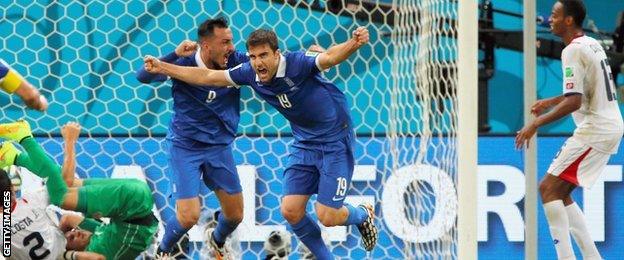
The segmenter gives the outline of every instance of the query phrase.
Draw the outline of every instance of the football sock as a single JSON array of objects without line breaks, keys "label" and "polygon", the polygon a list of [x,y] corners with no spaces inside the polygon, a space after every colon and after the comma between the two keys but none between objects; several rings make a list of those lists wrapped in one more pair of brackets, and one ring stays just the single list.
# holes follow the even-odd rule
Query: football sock
[{"label": "football sock", "polygon": [[551,235],[557,253],[558,259],[574,259],[574,254],[570,238],[569,223],[565,207],[562,200],[556,200],[543,204],[546,217],[548,222]]},{"label": "football sock", "polygon": [[366,210],[361,207],[353,207],[353,206],[349,204],[345,204],[344,206],[348,209],[349,214],[344,224],[345,226],[350,225],[359,225],[363,223],[368,218],[368,214]]},{"label": "football sock", "polygon": [[176,217],[174,216],[168,220],[165,226],[165,233],[159,247],[162,252],[170,252],[173,245],[189,230],[183,228]]},{"label": "football sock", "polygon": [[314,255],[318,260],[322,260],[333,259],[333,257],[322,239],[320,227],[306,214],[298,223],[290,225],[294,232],[300,240]]},{"label": "football sock", "polygon": [[224,244],[228,235],[230,235],[237,227],[239,223],[228,221],[222,213],[218,215],[218,222],[213,234],[213,238],[219,247],[222,247]]},{"label": "football sock", "polygon": [[574,239],[581,250],[584,259],[602,259],[602,258],[596,247],[594,242],[590,235],[586,225],[585,219],[583,214],[577,203],[573,203],[565,207],[567,213],[570,226],[570,231]]}]

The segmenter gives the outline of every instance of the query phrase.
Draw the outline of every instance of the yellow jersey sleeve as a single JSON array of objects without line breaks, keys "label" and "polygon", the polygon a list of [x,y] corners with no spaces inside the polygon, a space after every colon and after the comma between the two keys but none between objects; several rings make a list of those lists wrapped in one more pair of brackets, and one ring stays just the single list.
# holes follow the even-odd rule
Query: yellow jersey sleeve
[{"label": "yellow jersey sleeve", "polygon": [[0,88],[2,88],[5,92],[9,93],[13,93],[21,84],[23,80],[21,76],[15,71],[8,67],[4,61],[0,61]]}]

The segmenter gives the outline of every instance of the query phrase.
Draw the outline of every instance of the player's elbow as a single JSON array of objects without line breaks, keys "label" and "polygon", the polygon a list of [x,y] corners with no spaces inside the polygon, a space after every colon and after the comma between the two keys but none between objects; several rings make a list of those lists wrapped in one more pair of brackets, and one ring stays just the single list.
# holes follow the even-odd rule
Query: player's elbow
[{"label": "player's elbow", "polygon": [[571,110],[572,108],[574,112],[575,111],[580,109],[582,105],[582,102],[579,100],[578,102],[574,102],[571,106]]},{"label": "player's elbow", "polygon": [[581,108],[582,104],[582,94],[575,93],[573,94],[567,95],[565,99],[565,105],[570,109],[572,109],[572,111],[575,111]]},{"label": "player's elbow", "polygon": [[145,71],[141,69],[142,70],[137,71],[135,76],[138,81],[142,83],[147,84],[151,83],[148,73],[148,72]]},{"label": "player's elbow", "polygon": [[64,179],[64,181],[68,187],[73,187],[74,176],[73,178],[73,176],[70,176],[62,178]]},{"label": "player's elbow", "polygon": [[579,94],[578,97],[576,97],[570,100],[566,104],[567,107],[570,112],[572,112],[576,111],[580,109],[582,105],[582,101]]}]

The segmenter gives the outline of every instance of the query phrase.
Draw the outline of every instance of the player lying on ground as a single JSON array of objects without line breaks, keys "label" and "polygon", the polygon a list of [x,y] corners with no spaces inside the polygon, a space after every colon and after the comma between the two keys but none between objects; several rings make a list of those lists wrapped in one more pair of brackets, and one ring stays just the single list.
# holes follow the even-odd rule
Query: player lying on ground
[{"label": "player lying on ground", "polygon": [[[11,259],[38,259],[42,260],[69,259],[83,260],[98,259],[106,259],[102,255],[89,252],[80,252],[66,251],[66,239],[57,224],[53,219],[58,219],[53,211],[49,208],[49,201],[47,192],[45,188],[29,193],[23,193],[21,198],[17,199],[10,179],[7,173],[0,166],[0,189],[11,193]],[[4,143],[0,149],[0,154],[7,149]],[[0,160],[0,165],[4,162]]]},{"label": "player lying on ground", "polygon": [[[62,168],[51,159],[32,136],[29,124],[25,121],[21,120],[16,122],[0,125],[0,137],[17,142],[24,148],[26,152],[20,152],[7,141],[2,148],[4,158],[10,163],[24,167],[42,178],[47,178],[46,185],[49,197],[50,203],[65,209],[84,213],[87,218],[76,215],[67,215],[62,218],[60,225],[61,230],[68,231],[65,235],[67,242],[66,248],[70,250],[95,252],[103,255],[108,259],[133,259],[149,247],[157,231],[158,221],[152,213],[153,203],[151,191],[145,182],[133,179],[78,179],[74,177],[76,166],[74,147],[80,132],[80,126],[76,123],[69,123],[62,127],[62,133],[64,141],[64,162]],[[110,224],[105,224],[96,220],[102,217],[110,218]]]},{"label": "player lying on ground", "polygon": [[319,227],[304,210],[311,195],[317,193],[316,211],[318,218],[325,226],[356,225],[360,231],[365,249],[371,251],[377,242],[377,230],[374,224],[374,208],[370,205],[355,207],[343,203],[353,174],[354,162],[352,148],[354,136],[350,114],[346,104],[346,98],[336,85],[323,78],[320,72],[338,64],[346,59],[369,40],[368,30],[360,26],[353,34],[352,38],[344,43],[333,46],[323,53],[313,53],[295,52],[283,54],[278,50],[278,40],[274,32],[262,29],[254,31],[248,38],[246,43],[250,61],[225,71],[179,66],[163,62],[151,56],[145,57],[145,67],[148,72],[164,74],[197,85],[229,86],[234,85],[250,85],[256,93],[280,112],[290,122],[295,140],[291,147],[290,162],[284,173],[284,195],[281,205],[281,212],[299,238],[315,255],[319,259],[332,259],[333,257],[323,242]]},{"label": "player lying on ground", "polygon": [[18,95],[24,102],[29,108],[35,109],[40,111],[44,111],[47,109],[48,105],[47,99],[31,84],[20,76],[17,72],[10,68],[10,66],[0,59],[0,88],[9,94],[14,93]]},{"label": "player lying on ground", "polygon": [[579,0],[559,0],[554,4],[550,18],[551,32],[562,39],[566,46],[562,52],[563,81],[563,95],[556,97],[537,101],[532,107],[532,113],[537,116],[531,123],[520,130],[516,138],[516,147],[521,148],[534,135],[539,127],[553,122],[571,114],[577,127],[572,137],[568,139],[555,157],[541,183],[539,188],[545,213],[556,250],[559,259],[575,259],[570,237],[571,233],[582,252],[583,259],[602,259],[590,235],[582,212],[570,195],[578,185],[589,189],[599,177],[607,163],[611,154],[616,153],[624,131],[624,126],[615,94],[615,86],[604,50],[599,42],[583,33],[582,25],[586,12],[583,2]]}]

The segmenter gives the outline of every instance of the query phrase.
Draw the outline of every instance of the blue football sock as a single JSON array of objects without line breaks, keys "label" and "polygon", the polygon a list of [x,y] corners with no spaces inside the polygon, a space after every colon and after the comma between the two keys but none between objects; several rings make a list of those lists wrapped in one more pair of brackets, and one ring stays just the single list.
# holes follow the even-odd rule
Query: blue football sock
[{"label": "blue football sock", "polygon": [[165,225],[165,233],[161,242],[159,246],[160,250],[164,252],[170,252],[173,246],[188,230],[183,228],[178,221],[176,216],[171,217]]},{"label": "blue football sock", "polygon": [[359,225],[363,223],[368,218],[368,214],[366,210],[361,207],[354,207],[351,205],[347,204],[343,205],[348,209],[349,213],[348,217],[345,223],[344,224],[345,226],[352,225]]},{"label": "blue football sock", "polygon": [[300,240],[314,255],[318,260],[334,259],[332,255],[327,247],[324,242],[321,235],[321,231],[318,225],[306,214],[298,223],[290,225],[294,232]]},{"label": "blue football sock", "polygon": [[239,223],[233,222],[230,221],[225,218],[224,214],[220,213],[222,214],[218,214],[218,220],[217,225],[214,231],[213,236],[214,241],[216,242],[218,246],[222,247],[226,240],[227,236],[229,236],[237,227]]}]

